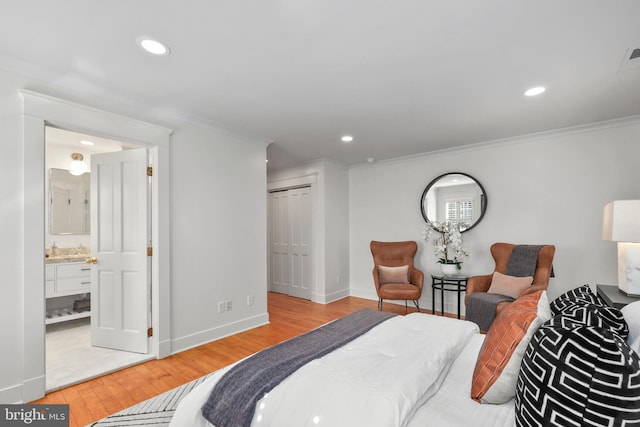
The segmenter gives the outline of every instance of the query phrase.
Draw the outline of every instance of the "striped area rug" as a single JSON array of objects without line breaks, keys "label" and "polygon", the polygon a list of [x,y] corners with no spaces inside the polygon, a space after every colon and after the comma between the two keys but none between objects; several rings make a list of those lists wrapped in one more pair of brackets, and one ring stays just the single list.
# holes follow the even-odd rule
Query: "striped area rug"
[{"label": "striped area rug", "polygon": [[88,425],[92,427],[118,427],[133,426],[164,427],[168,426],[178,404],[185,395],[211,375],[211,374],[204,376],[135,405]]}]

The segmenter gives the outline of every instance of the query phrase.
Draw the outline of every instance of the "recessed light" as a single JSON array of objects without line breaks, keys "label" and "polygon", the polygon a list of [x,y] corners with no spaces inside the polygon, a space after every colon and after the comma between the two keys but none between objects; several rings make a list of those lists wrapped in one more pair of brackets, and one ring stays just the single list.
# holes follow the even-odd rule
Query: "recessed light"
[{"label": "recessed light", "polygon": [[524,95],[530,97],[539,95],[546,91],[546,88],[541,86],[536,86],[538,87],[533,87],[529,89],[524,92]]},{"label": "recessed light", "polygon": [[144,50],[152,54],[161,56],[165,56],[170,54],[170,50],[168,46],[163,43],[148,37],[140,37],[136,40],[138,45]]},{"label": "recessed light", "polygon": [[95,143],[91,141],[86,140],[82,140],[81,139],[80,144],[84,145],[91,146],[95,145]]},{"label": "recessed light", "polygon": [[341,140],[346,143],[351,142],[354,140],[354,137],[350,135],[345,135],[341,137]]}]

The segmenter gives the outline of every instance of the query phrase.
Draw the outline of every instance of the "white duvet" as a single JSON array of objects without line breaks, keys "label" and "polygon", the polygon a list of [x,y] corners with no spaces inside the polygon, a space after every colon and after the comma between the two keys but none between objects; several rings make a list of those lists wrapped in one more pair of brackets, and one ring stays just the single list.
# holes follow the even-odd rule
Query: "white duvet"
[{"label": "white duvet", "polygon": [[[449,318],[415,313],[404,316],[398,316],[386,321],[343,347],[302,367],[258,402],[254,415],[252,426],[300,427],[305,426],[406,426],[419,408],[437,392],[453,364],[469,341],[479,333],[476,324]],[[210,423],[202,417],[200,409],[207,399],[214,384],[228,368],[224,368],[191,392],[180,404],[171,422],[172,427],[211,427]]]}]

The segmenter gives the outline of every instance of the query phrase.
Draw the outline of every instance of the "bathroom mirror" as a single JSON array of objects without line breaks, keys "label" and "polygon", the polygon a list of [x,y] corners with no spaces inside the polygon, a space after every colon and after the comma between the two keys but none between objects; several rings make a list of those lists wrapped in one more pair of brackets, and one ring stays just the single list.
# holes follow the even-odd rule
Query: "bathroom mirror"
[{"label": "bathroom mirror", "polygon": [[49,173],[49,234],[90,234],[90,173],[85,173],[78,176],[71,175],[68,170],[50,168]]},{"label": "bathroom mirror", "polygon": [[435,228],[434,224],[441,224],[447,221],[456,221],[464,224],[460,230],[464,232],[469,230],[479,223],[485,213],[487,205],[487,195],[481,184],[472,176],[458,172],[442,174],[429,183],[422,194],[420,205],[423,218],[429,224]]}]

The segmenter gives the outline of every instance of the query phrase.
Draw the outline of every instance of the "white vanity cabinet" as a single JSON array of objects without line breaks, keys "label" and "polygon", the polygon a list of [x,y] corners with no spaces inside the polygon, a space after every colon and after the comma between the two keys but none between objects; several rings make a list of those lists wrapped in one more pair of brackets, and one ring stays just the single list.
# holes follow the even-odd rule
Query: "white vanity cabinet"
[{"label": "white vanity cabinet", "polygon": [[56,323],[90,316],[90,310],[79,312],[74,311],[74,302],[88,298],[91,286],[91,266],[83,262],[72,262],[68,263],[55,263],[46,265],[45,282],[45,295],[47,299],[47,303],[46,324]]}]

